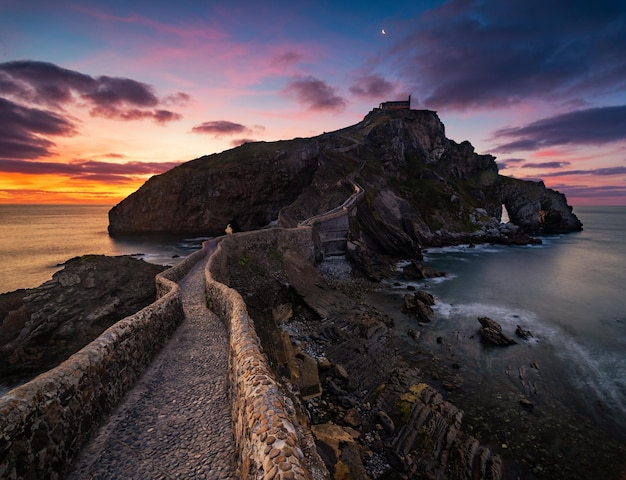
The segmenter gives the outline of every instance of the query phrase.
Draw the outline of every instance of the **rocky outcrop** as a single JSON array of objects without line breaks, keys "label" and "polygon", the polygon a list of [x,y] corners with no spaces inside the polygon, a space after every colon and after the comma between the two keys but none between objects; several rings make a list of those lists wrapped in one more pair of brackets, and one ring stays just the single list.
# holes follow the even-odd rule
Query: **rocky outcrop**
[{"label": "rocky outcrop", "polygon": [[235,231],[257,229],[277,219],[281,208],[292,203],[310,182],[316,169],[320,147],[316,142],[291,141],[285,142],[245,144],[238,148],[221,154],[202,157],[179,166],[164,174],[150,178],[142,188],[109,211],[109,234],[116,235],[150,233],[203,233],[213,235],[222,234],[229,223]]},{"label": "rocky outcrop", "polygon": [[[153,178],[110,211],[109,231],[113,236],[151,232],[221,234],[229,223],[236,232],[257,229],[274,222],[284,227],[292,227],[309,218],[335,208],[353,195],[356,183],[365,191],[350,211],[346,253],[360,269],[375,280],[388,275],[390,266],[398,258],[420,258],[420,247],[464,243],[494,242],[501,243],[530,243],[529,233],[580,230],[581,225],[562,195],[537,184],[499,177],[494,156],[477,154],[470,142],[457,143],[445,137],[445,127],[435,112],[424,110],[375,110],[357,124],[337,131],[306,139],[300,138],[288,141],[249,143],[228,151],[196,159]],[[513,223],[505,228],[500,227],[502,204],[506,205]]]},{"label": "rocky outcrop", "polygon": [[28,378],[52,368],[89,343],[115,322],[140,310],[154,301],[156,297],[155,275],[166,269],[129,256],[111,257],[100,255],[88,255],[74,258],[66,262],[63,269],[53,275],[52,279],[36,288],[18,291],[0,295],[0,382],[8,384]]},{"label": "rocky outcrop", "polygon": [[581,230],[583,225],[573,212],[572,207],[568,205],[565,196],[557,191],[546,188],[543,182],[536,182],[526,181],[504,177],[500,177],[498,188],[502,199],[502,203],[506,206],[511,222],[529,232],[536,233],[564,233]]},{"label": "rocky outcrop", "polygon": [[488,317],[478,317],[478,320],[481,325],[480,333],[482,341],[487,344],[495,346],[508,346],[516,344],[517,342],[503,333],[501,325]]}]

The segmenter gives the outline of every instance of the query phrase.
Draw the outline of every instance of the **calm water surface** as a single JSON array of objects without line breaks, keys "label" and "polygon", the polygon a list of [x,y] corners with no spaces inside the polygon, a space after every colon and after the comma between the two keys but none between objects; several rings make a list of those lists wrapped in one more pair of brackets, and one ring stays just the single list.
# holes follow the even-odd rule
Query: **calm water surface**
[{"label": "calm water surface", "polygon": [[110,238],[107,232],[109,206],[93,205],[0,205],[0,293],[22,288],[35,287],[51,278],[52,274],[59,269],[60,264],[73,257],[88,254],[120,255],[142,253],[140,257],[149,262],[166,265],[172,265],[199,247],[203,239],[160,236],[144,236],[121,239]]}]

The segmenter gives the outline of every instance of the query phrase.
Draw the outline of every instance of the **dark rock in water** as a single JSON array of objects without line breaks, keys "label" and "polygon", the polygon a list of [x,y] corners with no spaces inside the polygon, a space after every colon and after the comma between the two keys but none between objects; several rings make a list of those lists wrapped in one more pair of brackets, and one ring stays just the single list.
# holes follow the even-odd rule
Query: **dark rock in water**
[{"label": "dark rock in water", "polygon": [[497,346],[509,346],[517,343],[517,342],[503,333],[502,328],[498,323],[487,317],[477,317],[482,327],[480,331],[483,343],[486,343]]},{"label": "dark rock in water", "polygon": [[521,398],[519,402],[523,407],[529,410],[533,410],[534,408],[534,403],[529,400],[525,398]]},{"label": "dark rock in water", "polygon": [[533,337],[533,333],[528,330],[523,329],[521,326],[517,325],[515,332],[516,336],[517,336],[523,339],[527,340]]},{"label": "dark rock in water", "polygon": [[129,256],[111,257],[100,255],[85,255],[64,262],[64,268],[53,275],[52,279],[36,288],[7,293],[0,296],[0,382],[9,384],[22,381],[54,367],[90,342],[118,320],[135,313],[155,300],[156,296],[155,276],[168,267],[150,264]]},{"label": "dark rock in water", "polygon": [[416,280],[430,278],[445,277],[447,274],[444,272],[434,270],[432,267],[421,264],[414,260],[407,266],[402,269],[402,275],[405,279],[410,280]]},{"label": "dark rock in water", "polygon": [[435,302],[434,297],[426,292],[420,290],[413,294],[406,294],[404,297],[404,303],[403,312],[416,317],[421,322],[427,323],[432,321],[434,318],[434,313],[431,307]]}]

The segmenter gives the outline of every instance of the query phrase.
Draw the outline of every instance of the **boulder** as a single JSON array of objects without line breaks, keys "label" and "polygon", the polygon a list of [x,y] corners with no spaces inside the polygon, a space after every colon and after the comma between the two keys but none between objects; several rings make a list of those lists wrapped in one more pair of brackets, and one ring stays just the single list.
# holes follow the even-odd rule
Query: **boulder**
[{"label": "boulder", "polygon": [[434,318],[434,312],[431,307],[434,303],[434,298],[426,292],[420,291],[412,294],[406,294],[404,297],[404,303],[403,312],[416,317],[418,321],[426,323],[431,322]]},{"label": "boulder", "polygon": [[403,268],[402,273],[403,278],[410,280],[417,280],[429,278],[445,277],[447,274],[444,272],[434,270],[432,267],[421,264],[415,260],[411,260],[411,263],[407,266]]},{"label": "boulder", "polygon": [[516,336],[517,336],[523,339],[527,340],[533,337],[533,333],[528,330],[523,329],[521,326],[517,325],[515,332]]},{"label": "boulder", "polygon": [[480,331],[482,340],[485,343],[496,346],[509,346],[517,343],[517,342],[503,333],[502,328],[497,322],[487,317],[477,317],[482,327]]},{"label": "boulder", "polygon": [[299,389],[303,400],[306,400],[320,396],[322,392],[318,370],[318,362],[313,358],[304,352],[298,352],[296,355],[297,368],[298,370],[295,382]]}]

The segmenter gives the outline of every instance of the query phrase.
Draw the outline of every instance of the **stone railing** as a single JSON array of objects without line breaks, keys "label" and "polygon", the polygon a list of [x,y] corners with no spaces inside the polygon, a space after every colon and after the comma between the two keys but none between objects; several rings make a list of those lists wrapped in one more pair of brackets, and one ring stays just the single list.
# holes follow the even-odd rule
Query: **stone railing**
[{"label": "stone railing", "polygon": [[347,215],[352,207],[366,192],[357,184],[353,182],[354,190],[352,195],[341,205],[321,214],[309,218],[301,222],[298,226],[310,226],[342,216]]},{"label": "stone railing", "polygon": [[0,398],[0,479],[54,479],[58,478],[105,416],[114,408],[139,377],[184,317],[180,291],[176,282],[186,275],[196,262],[207,255],[207,251],[202,249],[156,277],[157,301],[136,313],[117,322],[93,341],[60,365],[40,375],[31,381],[8,392]]},{"label": "stone railing", "polygon": [[239,471],[242,479],[305,479],[309,477],[304,465],[304,456],[300,443],[294,409],[289,399],[282,393],[263,352],[252,320],[249,316],[243,299],[237,291],[226,286],[229,280],[227,261],[230,256],[237,256],[251,242],[264,242],[269,245],[288,245],[309,258],[313,258],[312,230],[308,228],[292,229],[275,229],[242,233],[215,240],[218,249],[210,257],[205,270],[207,299],[212,309],[224,320],[229,331],[229,375],[234,435],[239,454]]}]

